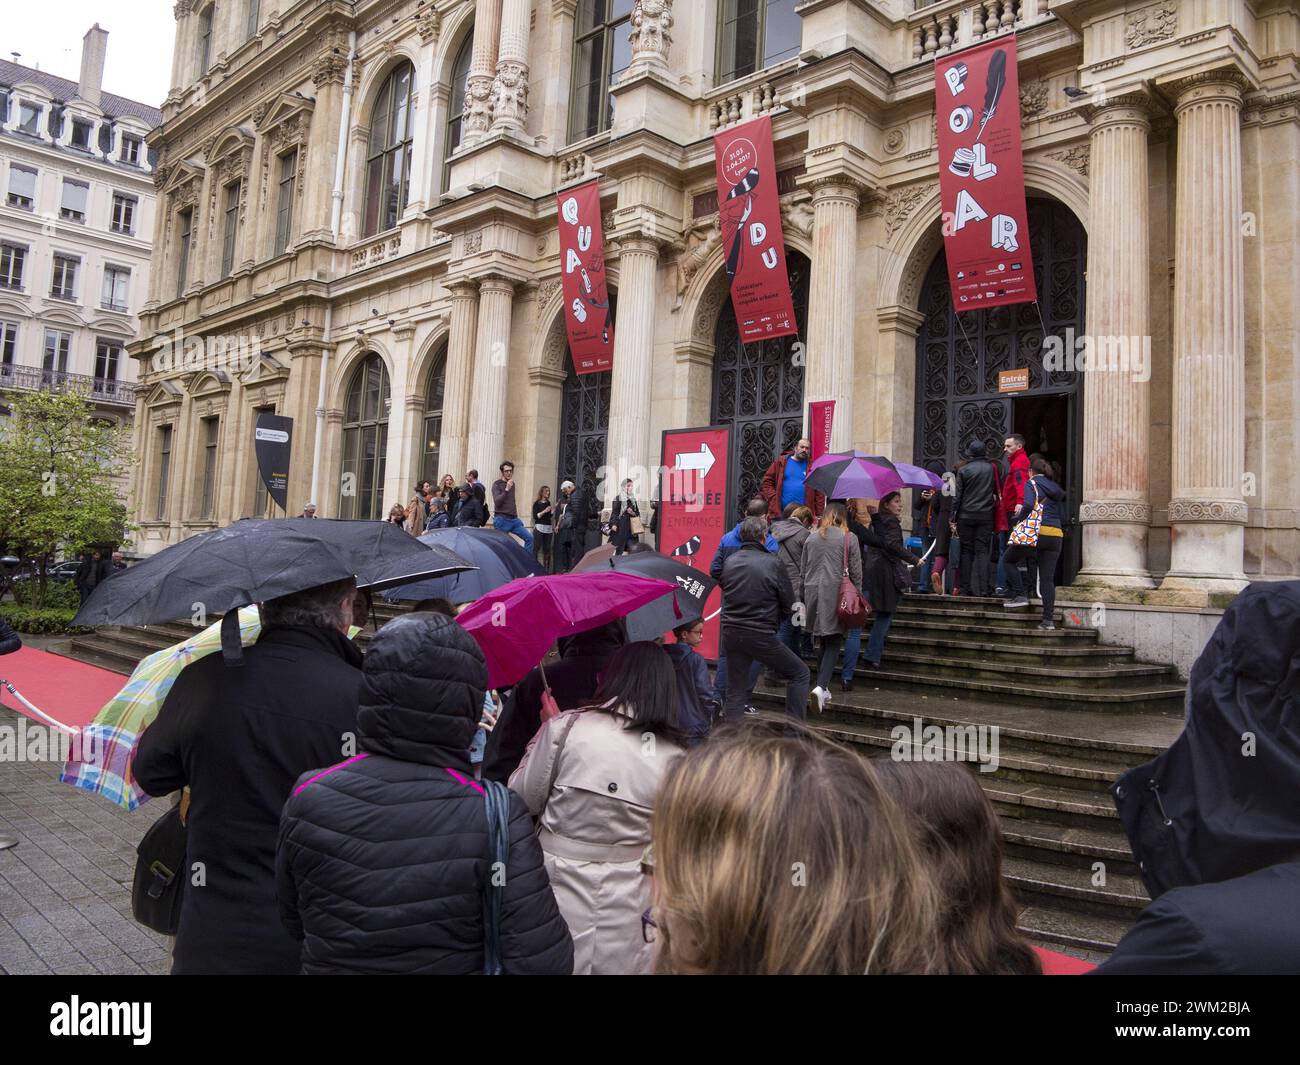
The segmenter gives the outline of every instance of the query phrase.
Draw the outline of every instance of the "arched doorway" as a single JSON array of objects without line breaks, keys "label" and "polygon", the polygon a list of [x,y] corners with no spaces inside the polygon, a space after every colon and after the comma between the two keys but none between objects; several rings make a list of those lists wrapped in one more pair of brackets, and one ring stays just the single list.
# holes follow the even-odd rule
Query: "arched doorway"
[{"label": "arched doorway", "polygon": [[387,370],[379,354],[370,353],[353,372],[346,395],[343,429],[343,451],[338,512],[341,518],[379,520],[382,516],[382,499],[391,395]]},{"label": "arched doorway", "polygon": [[710,424],[732,426],[732,483],[739,488],[734,500],[738,509],[759,492],[764,471],[778,455],[792,447],[802,434],[805,374],[803,362],[794,358],[794,343],[806,341],[810,261],[798,252],[787,249],[787,269],[799,331],[798,337],[788,336],[745,345],[740,342],[738,325],[730,298],[725,300],[716,323]]},{"label": "arched doorway", "polygon": [[439,470],[441,436],[444,404],[447,345],[443,343],[433,360],[425,386],[425,407],[423,419],[423,442],[418,479],[438,484],[443,471]]},{"label": "arched doorway", "polygon": [[[1027,449],[1061,464],[1071,523],[1077,514],[1082,484],[1082,390],[1075,371],[1045,371],[1042,362],[1044,334],[1064,338],[1084,334],[1086,234],[1070,209],[1057,201],[1033,197],[1027,202],[1029,231],[1039,302],[955,313],[952,307],[945,252],[938,251],[923,282],[918,310],[925,316],[918,334],[916,366],[915,462],[939,461],[949,468],[975,439],[984,441],[990,457],[1001,456],[1004,437],[1017,431],[1025,437]],[[1007,395],[999,391],[1000,371],[1026,368],[1029,372],[1029,389]],[[1071,580],[1079,565],[1080,537],[1068,537],[1064,562],[1066,580]]]}]

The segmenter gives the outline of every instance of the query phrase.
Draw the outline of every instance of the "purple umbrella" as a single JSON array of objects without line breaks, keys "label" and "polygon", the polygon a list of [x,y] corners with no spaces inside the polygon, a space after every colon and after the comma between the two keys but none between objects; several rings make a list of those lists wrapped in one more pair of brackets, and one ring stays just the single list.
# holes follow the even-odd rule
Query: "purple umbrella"
[{"label": "purple umbrella", "polygon": [[906,463],[899,463],[895,465],[906,486],[916,488],[941,490],[944,484],[943,479],[938,475],[924,468]]},{"label": "purple umbrella", "polygon": [[805,484],[822,493],[829,499],[846,499],[857,498],[878,499],[888,493],[906,487],[903,479],[889,460],[875,461],[878,457],[856,452],[830,453],[822,456],[812,463]]}]

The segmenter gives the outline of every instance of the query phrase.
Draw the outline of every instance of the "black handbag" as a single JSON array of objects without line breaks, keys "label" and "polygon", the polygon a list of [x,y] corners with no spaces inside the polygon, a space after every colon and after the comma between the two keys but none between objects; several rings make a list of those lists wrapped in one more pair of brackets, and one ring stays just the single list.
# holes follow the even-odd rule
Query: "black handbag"
[{"label": "black handbag", "polygon": [[484,975],[504,975],[500,942],[500,919],[504,895],[504,886],[510,851],[509,825],[510,809],[510,792],[505,785],[497,781],[484,780],[480,782],[484,792],[489,844],[490,863],[483,896],[484,936]]},{"label": "black handbag", "polygon": [[134,918],[147,927],[162,934],[174,935],[178,928],[184,890],[187,829],[181,820],[179,804],[173,806],[147,830],[137,847],[137,856],[132,893],[132,909]]}]

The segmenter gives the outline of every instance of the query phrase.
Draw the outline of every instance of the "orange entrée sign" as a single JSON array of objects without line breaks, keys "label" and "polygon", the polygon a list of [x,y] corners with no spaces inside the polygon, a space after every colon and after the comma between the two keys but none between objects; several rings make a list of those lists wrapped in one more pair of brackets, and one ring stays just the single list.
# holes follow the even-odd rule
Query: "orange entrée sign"
[{"label": "orange entr\u00e9e sign", "polygon": [[998,378],[999,384],[999,393],[1005,393],[1026,391],[1030,388],[1029,369],[1027,368],[1016,369],[999,372]]}]

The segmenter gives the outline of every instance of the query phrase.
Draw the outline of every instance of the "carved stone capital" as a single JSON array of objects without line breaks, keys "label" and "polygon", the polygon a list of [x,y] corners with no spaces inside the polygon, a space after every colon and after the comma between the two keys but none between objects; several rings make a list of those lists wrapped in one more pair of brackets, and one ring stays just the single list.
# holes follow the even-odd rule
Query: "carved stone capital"
[{"label": "carved stone capital", "polygon": [[182,18],[190,14],[193,9],[194,4],[194,0],[177,0],[173,7],[174,18],[179,21]]},{"label": "carved stone capital", "polygon": [[1170,83],[1166,87],[1176,98],[1175,115],[1180,114],[1190,108],[1216,102],[1224,102],[1241,107],[1245,93],[1250,89],[1250,83],[1243,73],[1234,68],[1222,68],[1197,73]]},{"label": "carved stone capital", "polygon": [[527,115],[528,95],[528,67],[526,63],[511,60],[499,62],[491,90],[491,105],[492,123],[494,127],[522,128]]},{"label": "carved stone capital", "polygon": [[1151,508],[1148,503],[1134,501],[1112,500],[1086,501],[1080,505],[1079,520],[1083,523],[1132,524],[1146,525],[1150,523]]},{"label": "carved stone capital", "polygon": [[1170,500],[1168,508],[1169,523],[1216,523],[1245,524],[1248,516],[1248,507],[1244,501],[1235,500],[1179,499]]}]

